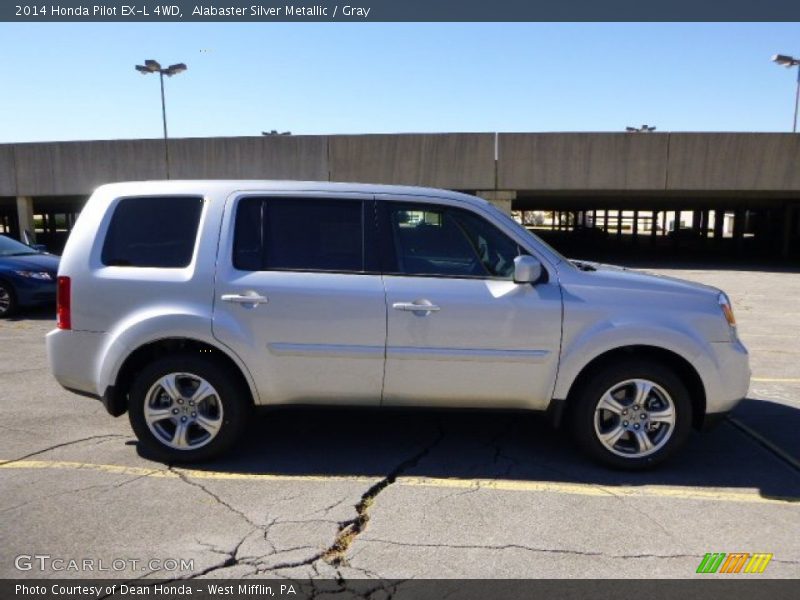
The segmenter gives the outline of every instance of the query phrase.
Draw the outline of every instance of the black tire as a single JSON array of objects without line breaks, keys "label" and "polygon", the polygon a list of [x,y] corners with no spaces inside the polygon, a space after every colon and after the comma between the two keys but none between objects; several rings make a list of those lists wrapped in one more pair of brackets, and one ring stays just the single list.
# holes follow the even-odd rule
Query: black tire
[{"label": "black tire", "polygon": [[[18,305],[16,295],[12,286],[6,282],[0,280],[0,319],[11,316],[17,311]],[[7,301],[7,307],[5,302],[1,301],[5,298]]]},{"label": "black tire", "polygon": [[[142,447],[143,454],[168,463],[202,462],[219,457],[231,449],[244,433],[252,407],[252,402],[249,392],[233,372],[209,358],[192,354],[178,354],[160,358],[144,367],[136,376],[130,389],[128,412],[131,425]],[[163,389],[150,392],[161,378],[173,373],[186,374],[190,377],[181,377],[181,382],[192,381],[191,376],[203,378],[217,393],[208,397],[215,407],[222,406],[218,432],[205,444],[195,448],[180,449],[169,446],[150,427],[145,416],[145,404],[151,401],[150,395],[159,394],[163,402],[169,402]],[[177,422],[170,417],[159,422],[158,429],[162,434],[168,434],[170,425],[177,429]],[[167,406],[183,410],[188,401],[188,393],[183,396],[180,408],[173,400]],[[190,425],[198,433],[205,432],[194,425]]]},{"label": "black tire", "polygon": [[[685,385],[673,371],[664,365],[641,359],[631,359],[615,363],[607,363],[590,374],[570,399],[570,419],[572,432],[579,446],[594,460],[612,468],[626,470],[642,470],[654,467],[670,458],[685,444],[692,426],[692,405],[690,395]],[[674,421],[672,425],[652,423],[653,430],[638,427],[635,433],[622,426],[623,422],[633,428],[641,416],[641,409],[633,410],[634,403],[628,404],[635,393],[636,383],[624,384],[631,380],[644,380],[657,384],[645,401],[654,410],[665,407],[670,399],[673,406]],[[596,429],[596,410],[605,393],[616,388],[615,397],[626,410],[626,416],[618,415],[610,411],[601,411]],[[599,433],[612,433],[620,429],[627,430],[617,442],[612,442],[613,450],[601,441]],[[637,435],[646,435],[649,440],[658,440],[661,445],[653,443],[653,450],[642,451],[643,444],[637,440]]]}]

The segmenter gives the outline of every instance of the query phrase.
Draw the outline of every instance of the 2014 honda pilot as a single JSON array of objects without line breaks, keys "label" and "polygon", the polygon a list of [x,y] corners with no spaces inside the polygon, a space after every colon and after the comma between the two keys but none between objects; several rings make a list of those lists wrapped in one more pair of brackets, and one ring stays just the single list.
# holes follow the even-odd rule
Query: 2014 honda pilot
[{"label": "2014 honda pilot", "polygon": [[570,429],[579,445],[594,459],[617,468],[640,469],[662,462],[682,446],[691,430],[718,421],[747,394],[750,375],[747,352],[738,338],[731,304],[725,293],[711,287],[609,266],[567,260],[507,215],[480,198],[448,191],[409,187],[329,183],[254,181],[172,181],[112,184],[99,187],[87,203],[67,243],[58,272],[58,327],[46,336],[51,370],[61,385],[77,393],[101,399],[112,416],[128,412],[132,427],[145,450],[166,461],[200,461],[221,455],[241,437],[254,406],[290,404],[545,410],[555,425]]}]

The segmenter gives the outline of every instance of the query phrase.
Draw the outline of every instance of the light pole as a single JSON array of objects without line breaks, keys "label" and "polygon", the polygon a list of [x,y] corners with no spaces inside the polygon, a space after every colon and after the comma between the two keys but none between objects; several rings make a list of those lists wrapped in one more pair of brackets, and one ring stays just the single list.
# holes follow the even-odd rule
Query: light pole
[{"label": "light pole", "polygon": [[798,108],[798,104],[800,104],[800,59],[785,55],[777,54],[772,57],[772,61],[779,65],[789,68],[794,67],[798,67],[797,83],[795,101],[793,125],[793,132],[797,133]]},{"label": "light pole", "polygon": [[170,179],[170,164],[168,142],[167,118],[166,117],[164,85],[164,75],[170,77],[187,70],[187,66],[183,63],[173,64],[166,68],[162,68],[159,62],[155,60],[147,59],[144,65],[136,65],[135,69],[144,75],[152,73],[158,73],[160,77],[160,84],[163,127],[164,145],[166,172],[167,179]]}]

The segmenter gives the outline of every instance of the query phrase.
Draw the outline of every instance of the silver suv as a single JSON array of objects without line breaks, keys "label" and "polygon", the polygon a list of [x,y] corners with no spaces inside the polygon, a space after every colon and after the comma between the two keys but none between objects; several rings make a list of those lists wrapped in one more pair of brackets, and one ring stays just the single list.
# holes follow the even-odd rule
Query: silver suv
[{"label": "silver suv", "polygon": [[723,417],[747,393],[750,375],[747,351],[738,339],[731,305],[725,293],[710,287],[604,265],[570,262],[485,200],[443,190],[375,185],[258,181],[173,181],[112,184],[100,187],[89,200],[68,240],[58,272],[58,324],[46,337],[50,364],[56,378],[67,390],[101,399],[111,416],[127,413],[143,448],[164,461],[197,461],[219,456],[240,438],[254,406],[282,404],[461,407],[546,411],[556,426],[569,426],[579,444],[591,457],[614,467],[640,469],[664,461],[686,441],[692,427],[701,428]]}]

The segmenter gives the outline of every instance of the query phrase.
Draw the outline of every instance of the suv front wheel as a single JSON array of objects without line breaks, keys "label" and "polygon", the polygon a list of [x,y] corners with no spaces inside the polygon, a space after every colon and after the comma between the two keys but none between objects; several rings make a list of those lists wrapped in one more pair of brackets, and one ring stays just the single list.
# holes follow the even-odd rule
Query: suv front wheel
[{"label": "suv front wheel", "polygon": [[611,467],[632,470],[639,470],[651,467],[662,462],[677,451],[685,442],[691,429],[692,409],[690,397],[686,387],[673,371],[657,363],[640,360],[631,360],[596,370],[577,391],[572,408],[572,429],[578,443],[592,458]]},{"label": "suv front wheel", "polygon": [[249,395],[227,370],[208,358],[190,355],[176,355],[159,358],[142,369],[133,382],[129,397],[129,417],[132,428],[146,453],[166,462],[187,462],[209,460],[222,454],[231,448],[244,431],[250,406]]}]

